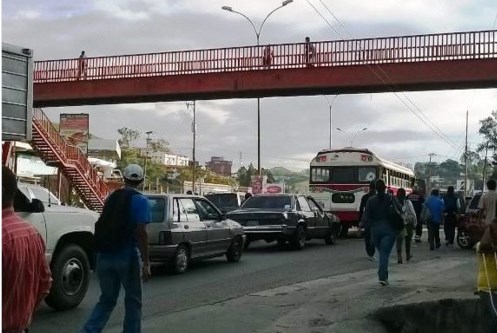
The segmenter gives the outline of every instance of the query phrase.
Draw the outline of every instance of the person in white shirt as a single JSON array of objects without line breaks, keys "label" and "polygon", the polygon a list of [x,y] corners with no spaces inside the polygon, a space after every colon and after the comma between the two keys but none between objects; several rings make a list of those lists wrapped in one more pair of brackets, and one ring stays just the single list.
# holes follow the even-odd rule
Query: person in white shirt
[{"label": "person in white shirt", "polygon": [[490,224],[496,216],[497,195],[496,188],[497,182],[493,179],[489,179],[486,184],[489,191],[484,193],[481,197],[478,205],[480,218],[483,218],[486,225]]},{"label": "person in white shirt", "polygon": [[407,198],[405,188],[398,188],[396,196],[399,202],[402,206],[402,215],[404,219],[405,227],[398,235],[396,240],[398,260],[399,264],[403,263],[402,251],[404,239],[405,241],[406,261],[408,261],[412,258],[411,249],[411,245],[415,228],[417,221],[416,214],[412,202]]}]

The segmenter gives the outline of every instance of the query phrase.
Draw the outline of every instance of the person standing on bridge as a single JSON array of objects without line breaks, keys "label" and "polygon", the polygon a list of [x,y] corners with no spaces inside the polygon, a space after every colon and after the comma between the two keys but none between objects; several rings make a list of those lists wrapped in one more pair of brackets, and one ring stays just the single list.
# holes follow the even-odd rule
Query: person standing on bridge
[{"label": "person standing on bridge", "polygon": [[78,61],[78,80],[82,78],[85,79],[87,74],[87,58],[84,50],[83,50],[80,55]]},{"label": "person standing on bridge", "polygon": [[304,52],[305,62],[307,67],[314,67],[314,64],[313,64],[315,56],[315,47],[310,41],[310,37],[306,37],[305,39]]},{"label": "person standing on bridge", "polygon": [[115,306],[122,285],[125,291],[124,305],[125,309],[125,314],[123,326],[123,333],[141,333],[142,289],[142,280],[146,281],[151,276],[148,251],[148,238],[146,226],[151,220],[148,199],[136,190],[144,180],[144,171],[138,164],[130,164],[124,170],[123,174],[125,183],[125,187],[114,192],[107,198],[101,215],[95,226],[95,246],[97,254],[96,270],[100,283],[101,295],[88,320],[81,331],[83,333],[100,333],[105,326]]},{"label": "person standing on bridge", "polygon": [[271,45],[267,45],[264,50],[263,53],[263,65],[265,68],[269,68],[271,66],[274,54],[270,46]]},{"label": "person standing on bridge", "polygon": [[51,283],[51,272],[45,256],[45,244],[42,237],[34,226],[17,216],[14,211],[14,200],[17,190],[17,182],[14,174],[7,166],[2,166],[2,328],[3,332],[26,332],[31,322],[34,310],[50,291]]},{"label": "person standing on bridge", "polygon": [[386,187],[385,183],[382,179],[378,179],[375,184],[376,191],[376,195],[368,199],[365,210],[366,218],[368,222],[371,226],[373,241],[379,253],[379,264],[378,275],[380,284],[384,286],[389,285],[388,278],[388,268],[389,258],[396,239],[397,233],[393,227],[389,217],[390,207],[394,204],[398,211],[400,211],[402,207],[394,196],[392,196],[386,193]]}]

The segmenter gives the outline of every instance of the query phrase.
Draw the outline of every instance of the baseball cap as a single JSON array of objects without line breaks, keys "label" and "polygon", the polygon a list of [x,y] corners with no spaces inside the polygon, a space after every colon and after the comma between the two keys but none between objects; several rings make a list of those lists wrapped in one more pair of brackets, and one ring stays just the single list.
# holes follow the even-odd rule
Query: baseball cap
[{"label": "baseball cap", "polygon": [[129,179],[127,180],[139,181],[143,179],[144,174],[143,170],[139,165],[135,164],[129,164],[124,170],[123,174],[124,178]]}]

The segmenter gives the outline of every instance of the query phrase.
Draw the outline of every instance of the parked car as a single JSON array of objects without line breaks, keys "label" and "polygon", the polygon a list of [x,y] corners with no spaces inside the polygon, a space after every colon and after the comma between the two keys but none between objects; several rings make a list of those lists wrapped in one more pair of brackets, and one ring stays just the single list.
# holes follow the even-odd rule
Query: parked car
[{"label": "parked car", "polygon": [[245,199],[244,193],[210,193],[203,196],[214,204],[221,212],[226,213],[240,208],[242,204]]},{"label": "parked car", "polygon": [[337,236],[340,231],[340,222],[334,215],[326,213],[323,210],[313,198],[309,196],[293,194],[258,194],[246,200],[240,209],[228,213],[229,218],[238,222],[243,226],[244,231],[247,236],[246,248],[251,241],[260,240],[264,240],[268,242],[277,241],[280,246],[284,245],[288,241],[297,249],[303,249],[307,240],[313,238],[321,238],[325,240],[326,244],[334,244]]},{"label": "parked car", "polygon": [[46,244],[46,257],[51,268],[53,283],[49,294],[44,301],[51,307],[57,310],[65,310],[78,306],[85,297],[89,285],[90,273],[95,264],[95,257],[93,245],[94,226],[99,217],[98,213],[90,210],[61,205],[57,197],[45,188],[32,184],[18,183],[18,190],[15,196],[14,209],[17,214],[37,228]]},{"label": "parked car", "polygon": [[182,194],[146,194],[150,204],[152,223],[148,225],[149,253],[151,262],[167,262],[175,273],[183,273],[187,271],[191,260],[205,259],[225,255],[229,262],[237,262],[241,259],[245,238],[243,228],[236,222],[228,219],[210,202],[202,196]]},{"label": "parked car", "polygon": [[480,240],[483,235],[484,228],[484,224],[482,220],[479,216],[479,210],[478,205],[482,194],[481,192],[475,194],[469,201],[469,203],[466,207],[465,213],[460,219],[457,230],[456,243],[457,241],[458,246],[464,249],[470,249]]}]

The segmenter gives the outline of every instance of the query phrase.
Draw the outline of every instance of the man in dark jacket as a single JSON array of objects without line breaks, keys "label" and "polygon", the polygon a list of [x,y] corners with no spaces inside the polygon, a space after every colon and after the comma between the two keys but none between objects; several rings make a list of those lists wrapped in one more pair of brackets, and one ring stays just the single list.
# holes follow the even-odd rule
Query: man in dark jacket
[{"label": "man in dark jacket", "polygon": [[460,208],[460,204],[458,199],[454,193],[454,187],[450,185],[447,189],[447,193],[443,199],[445,207],[445,212],[444,229],[446,245],[447,246],[453,245],[455,236],[455,230],[457,222],[457,215]]},{"label": "man in dark jacket", "polygon": [[414,188],[413,192],[408,195],[408,199],[412,202],[416,215],[417,221],[416,227],[415,242],[417,243],[421,242],[422,230],[423,226],[420,217],[423,205],[425,201],[425,200],[424,196],[420,193],[418,187],[414,187]]},{"label": "man in dark jacket", "polygon": [[375,181],[372,181],[369,185],[369,189],[368,193],[364,194],[361,199],[360,206],[359,215],[359,219],[361,227],[364,228],[364,238],[366,251],[368,256],[370,260],[374,261],[375,247],[371,239],[371,228],[369,222],[364,217],[364,213],[366,205],[368,199],[376,194]]}]

